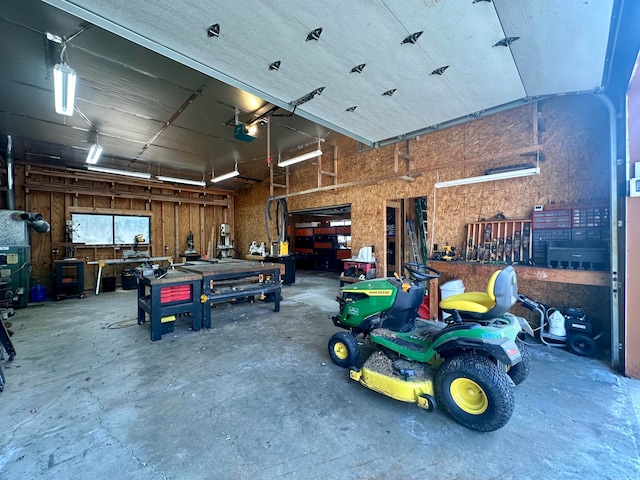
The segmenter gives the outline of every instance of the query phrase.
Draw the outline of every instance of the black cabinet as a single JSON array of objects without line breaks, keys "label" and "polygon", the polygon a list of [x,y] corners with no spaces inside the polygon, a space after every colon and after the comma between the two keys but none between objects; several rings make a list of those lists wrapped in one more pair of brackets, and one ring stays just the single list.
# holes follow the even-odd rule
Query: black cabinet
[{"label": "black cabinet", "polygon": [[284,285],[290,285],[295,283],[295,264],[296,258],[292,255],[287,256],[269,256],[265,257],[265,261],[268,262],[284,264],[285,268],[285,274],[281,277]]},{"label": "black cabinet", "polygon": [[296,262],[299,268],[307,268],[311,267],[315,269],[321,270],[338,272],[342,270],[342,259],[351,258],[350,240],[351,226],[342,226],[338,227],[317,227],[295,228],[295,245],[294,249],[296,258]]},{"label": "black cabinet", "polygon": [[79,260],[64,260],[55,262],[55,299],[58,300],[71,296],[77,296],[82,299],[85,295],[84,292],[84,262]]}]

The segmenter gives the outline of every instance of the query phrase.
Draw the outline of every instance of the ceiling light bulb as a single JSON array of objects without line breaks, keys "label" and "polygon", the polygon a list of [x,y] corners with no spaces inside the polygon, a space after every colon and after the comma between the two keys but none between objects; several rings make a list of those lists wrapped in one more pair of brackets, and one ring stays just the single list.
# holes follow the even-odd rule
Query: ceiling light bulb
[{"label": "ceiling light bulb", "polygon": [[258,131],[258,127],[257,124],[246,125],[246,133],[249,135],[254,137],[257,136]]},{"label": "ceiling light bulb", "polygon": [[439,182],[435,183],[435,188],[441,188],[453,186],[466,185],[476,183],[481,183],[490,181],[514,178],[540,174],[540,167],[532,167],[523,169],[507,171],[493,174],[471,177]]},{"label": "ceiling light bulb", "polygon": [[74,102],[76,83],[76,74],[74,70],[66,64],[56,64],[53,70],[54,86],[55,108],[56,112],[63,115],[72,116],[74,108]]},{"label": "ceiling light bulb", "polygon": [[320,149],[310,152],[309,152],[277,163],[279,167],[284,167],[303,161],[320,156],[322,155],[322,151]]},{"label": "ceiling light bulb", "polygon": [[180,183],[189,185],[200,186],[205,186],[206,182],[205,181],[201,181],[186,179],[178,178],[174,177],[162,176],[158,175],[160,176],[155,177],[159,180],[169,182]]},{"label": "ceiling light bulb", "polygon": [[86,161],[87,164],[96,164],[101,155],[103,150],[102,146],[96,143],[90,147],[90,148]]},{"label": "ceiling light bulb", "polygon": [[150,174],[145,172],[127,171],[95,166],[89,165],[86,170],[97,172],[113,174],[134,177],[147,179],[152,178]]},{"label": "ceiling light bulb", "polygon": [[239,173],[236,169],[232,171],[227,173],[216,177],[215,176],[211,178],[211,182],[215,183],[232,178],[239,175]]}]

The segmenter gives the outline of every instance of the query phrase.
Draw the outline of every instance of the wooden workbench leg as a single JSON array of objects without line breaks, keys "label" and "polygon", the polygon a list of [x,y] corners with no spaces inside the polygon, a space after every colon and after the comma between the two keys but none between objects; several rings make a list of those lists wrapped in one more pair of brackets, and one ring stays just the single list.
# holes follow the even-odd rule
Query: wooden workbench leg
[{"label": "wooden workbench leg", "polygon": [[438,320],[439,316],[439,284],[438,279],[431,279],[429,282],[429,302],[430,320]]}]

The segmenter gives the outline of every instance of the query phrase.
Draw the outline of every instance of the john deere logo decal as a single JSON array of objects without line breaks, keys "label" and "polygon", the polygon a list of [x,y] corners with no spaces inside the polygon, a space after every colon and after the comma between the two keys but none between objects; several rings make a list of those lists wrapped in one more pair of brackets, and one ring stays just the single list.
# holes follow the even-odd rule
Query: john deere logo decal
[{"label": "john deere logo decal", "polygon": [[359,315],[359,309],[355,307],[348,307],[348,313],[351,315]]},{"label": "john deere logo decal", "polygon": [[382,290],[367,290],[363,292],[370,296],[388,296],[392,295],[392,290],[390,289],[386,289]]}]

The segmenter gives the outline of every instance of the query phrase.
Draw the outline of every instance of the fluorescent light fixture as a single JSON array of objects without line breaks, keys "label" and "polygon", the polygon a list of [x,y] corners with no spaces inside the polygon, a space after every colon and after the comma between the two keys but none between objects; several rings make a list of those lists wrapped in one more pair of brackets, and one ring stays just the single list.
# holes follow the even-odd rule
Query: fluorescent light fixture
[{"label": "fluorescent light fixture", "polygon": [[440,188],[486,182],[490,181],[522,177],[540,174],[540,168],[537,167],[508,171],[494,174],[471,177],[435,183],[435,188]]},{"label": "fluorescent light fixture", "polygon": [[128,171],[94,166],[90,165],[86,167],[88,170],[96,172],[113,174],[134,177],[147,179],[151,178],[151,174],[143,172]]},{"label": "fluorescent light fixture", "polygon": [[76,74],[74,70],[65,63],[60,63],[55,65],[53,69],[54,87],[55,109],[58,114],[69,116],[73,116],[76,81]]},{"label": "fluorescent light fixture", "polygon": [[322,155],[322,151],[318,148],[317,150],[300,155],[283,161],[279,161],[278,164],[279,167],[284,167],[300,162],[313,158],[317,157]]},{"label": "fluorescent light fixture", "polygon": [[205,186],[206,182],[205,181],[201,181],[186,179],[172,177],[164,176],[157,176],[156,178],[161,181],[178,183],[197,186]]},{"label": "fluorescent light fixture", "polygon": [[87,164],[96,164],[101,155],[103,150],[102,146],[96,143],[91,145],[86,161]]},{"label": "fluorescent light fixture", "polygon": [[216,177],[212,175],[211,182],[215,183],[232,178],[239,175],[239,171],[236,169],[232,171],[222,175]]}]

